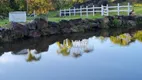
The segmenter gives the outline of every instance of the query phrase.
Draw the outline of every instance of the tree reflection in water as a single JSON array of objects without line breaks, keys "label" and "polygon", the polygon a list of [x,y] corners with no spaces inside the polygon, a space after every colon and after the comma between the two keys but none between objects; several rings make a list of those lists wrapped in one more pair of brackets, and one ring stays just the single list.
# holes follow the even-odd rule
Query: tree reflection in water
[{"label": "tree reflection in water", "polygon": [[134,38],[141,42],[142,42],[142,31],[138,31],[134,34]]},{"label": "tree reflection in water", "polygon": [[32,50],[28,49],[28,54],[26,55],[28,55],[26,60],[27,62],[38,61],[41,59],[41,55],[38,55],[37,57],[36,50]]},{"label": "tree reflection in water", "polygon": [[113,36],[110,37],[110,39],[114,44],[118,44],[124,46],[128,45],[133,39],[131,35],[127,33],[123,34],[120,35],[115,37]]},{"label": "tree reflection in water", "polygon": [[[97,38],[100,39],[100,40],[102,43],[106,41],[106,37],[101,36]],[[96,38],[95,35],[94,38]]]},{"label": "tree reflection in water", "polygon": [[92,51],[93,51],[94,47],[89,45],[88,42],[88,40],[86,39],[81,40],[83,41],[77,40],[73,41],[72,39],[72,41],[68,39],[65,39],[63,42],[63,44],[59,43],[61,42],[56,42],[59,48],[57,51],[58,53],[63,55],[64,56],[72,56],[76,58],[80,57],[80,55],[81,57],[83,53],[88,53]]},{"label": "tree reflection in water", "polygon": [[111,36],[110,39],[114,44],[118,44],[122,46],[126,46],[135,41],[136,40],[140,41],[141,43],[142,41],[142,31],[139,31],[135,32],[135,33],[130,35],[129,33],[125,33],[118,36]]},{"label": "tree reflection in water", "polygon": [[[41,54],[37,53],[37,52],[34,48],[33,50],[27,49],[25,49],[21,51],[16,53],[18,55],[26,55],[27,58],[26,59],[27,62],[38,61],[41,59]],[[14,54],[14,53],[13,52],[13,54]]]},{"label": "tree reflection in water", "polygon": [[68,56],[70,54],[70,50],[72,46],[72,44],[70,40],[67,39],[63,41],[63,44],[59,43],[61,42],[56,42],[59,48],[59,50],[57,50],[57,53],[62,53],[63,56]]}]

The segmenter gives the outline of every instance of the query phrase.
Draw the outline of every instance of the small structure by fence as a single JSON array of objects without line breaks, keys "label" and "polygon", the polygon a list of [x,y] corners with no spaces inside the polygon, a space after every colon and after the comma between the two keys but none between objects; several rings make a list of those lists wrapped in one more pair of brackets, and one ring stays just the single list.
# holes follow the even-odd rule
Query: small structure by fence
[{"label": "small structure by fence", "polygon": [[84,7],[77,8],[69,9],[60,10],[60,16],[69,16],[74,15],[74,16],[79,14],[81,16],[85,14],[86,14],[87,18],[88,16],[88,14],[93,14],[91,15],[95,16],[95,13],[101,13],[102,16],[109,16],[109,13],[112,12],[116,12],[117,14],[115,15],[120,15],[120,12],[126,12],[129,16],[129,14],[132,9],[132,7],[129,2],[128,5],[120,6],[119,2],[117,5],[118,6],[108,6],[110,5],[103,6],[103,5],[100,7],[95,7],[93,4],[93,7],[88,7],[87,5],[84,9]]},{"label": "small structure by fence", "polygon": [[26,22],[26,11],[16,11],[14,12],[10,12],[9,15],[9,21],[12,22]]}]

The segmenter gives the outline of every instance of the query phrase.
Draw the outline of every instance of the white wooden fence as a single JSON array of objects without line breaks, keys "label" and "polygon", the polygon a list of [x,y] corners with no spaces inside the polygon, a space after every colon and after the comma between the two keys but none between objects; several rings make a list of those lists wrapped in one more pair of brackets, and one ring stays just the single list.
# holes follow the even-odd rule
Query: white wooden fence
[{"label": "white wooden fence", "polygon": [[83,7],[78,8],[68,9],[60,10],[60,16],[69,16],[74,15],[74,16],[79,14],[81,16],[85,14],[86,14],[87,18],[88,16],[88,14],[93,14],[94,17],[95,15],[95,13],[101,13],[102,16],[109,16],[109,13],[112,12],[116,12],[117,14],[115,15],[120,15],[120,12],[126,12],[129,16],[129,14],[132,9],[132,7],[129,2],[128,5],[120,6],[119,2],[117,5],[118,6],[108,6],[110,5],[104,6],[103,5],[100,7],[95,7],[93,4],[93,7],[89,7],[87,6],[83,8]]}]

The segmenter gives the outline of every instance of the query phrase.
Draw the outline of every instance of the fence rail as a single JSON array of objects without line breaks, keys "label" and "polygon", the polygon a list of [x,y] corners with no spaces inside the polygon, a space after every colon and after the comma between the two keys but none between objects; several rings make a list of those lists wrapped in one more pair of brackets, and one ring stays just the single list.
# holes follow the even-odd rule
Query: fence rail
[{"label": "fence rail", "polygon": [[[103,6],[103,5],[100,7],[95,7],[94,5],[91,7],[86,6],[86,7],[75,8],[71,9],[70,8],[68,9],[60,10],[60,16],[69,16],[74,15],[74,16],[79,14],[81,16],[85,14],[86,14],[87,18],[88,16],[88,14],[92,14],[94,17],[96,13],[101,13],[102,16],[109,16],[109,13],[112,12],[116,12],[117,14],[115,15],[120,15],[120,12],[126,12],[129,16],[129,14],[132,9],[131,9],[132,7],[129,2],[128,5],[120,6],[119,2],[117,5],[118,6],[108,6],[110,5]],[[127,9],[124,9],[125,8]]]}]

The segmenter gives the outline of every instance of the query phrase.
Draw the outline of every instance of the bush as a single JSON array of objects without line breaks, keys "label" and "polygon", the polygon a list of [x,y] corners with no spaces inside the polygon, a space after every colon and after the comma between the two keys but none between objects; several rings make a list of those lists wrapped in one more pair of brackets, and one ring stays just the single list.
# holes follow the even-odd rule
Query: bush
[{"label": "bush", "polygon": [[4,18],[7,17],[9,12],[13,10],[11,9],[8,2],[6,1],[0,1],[0,16]]}]

